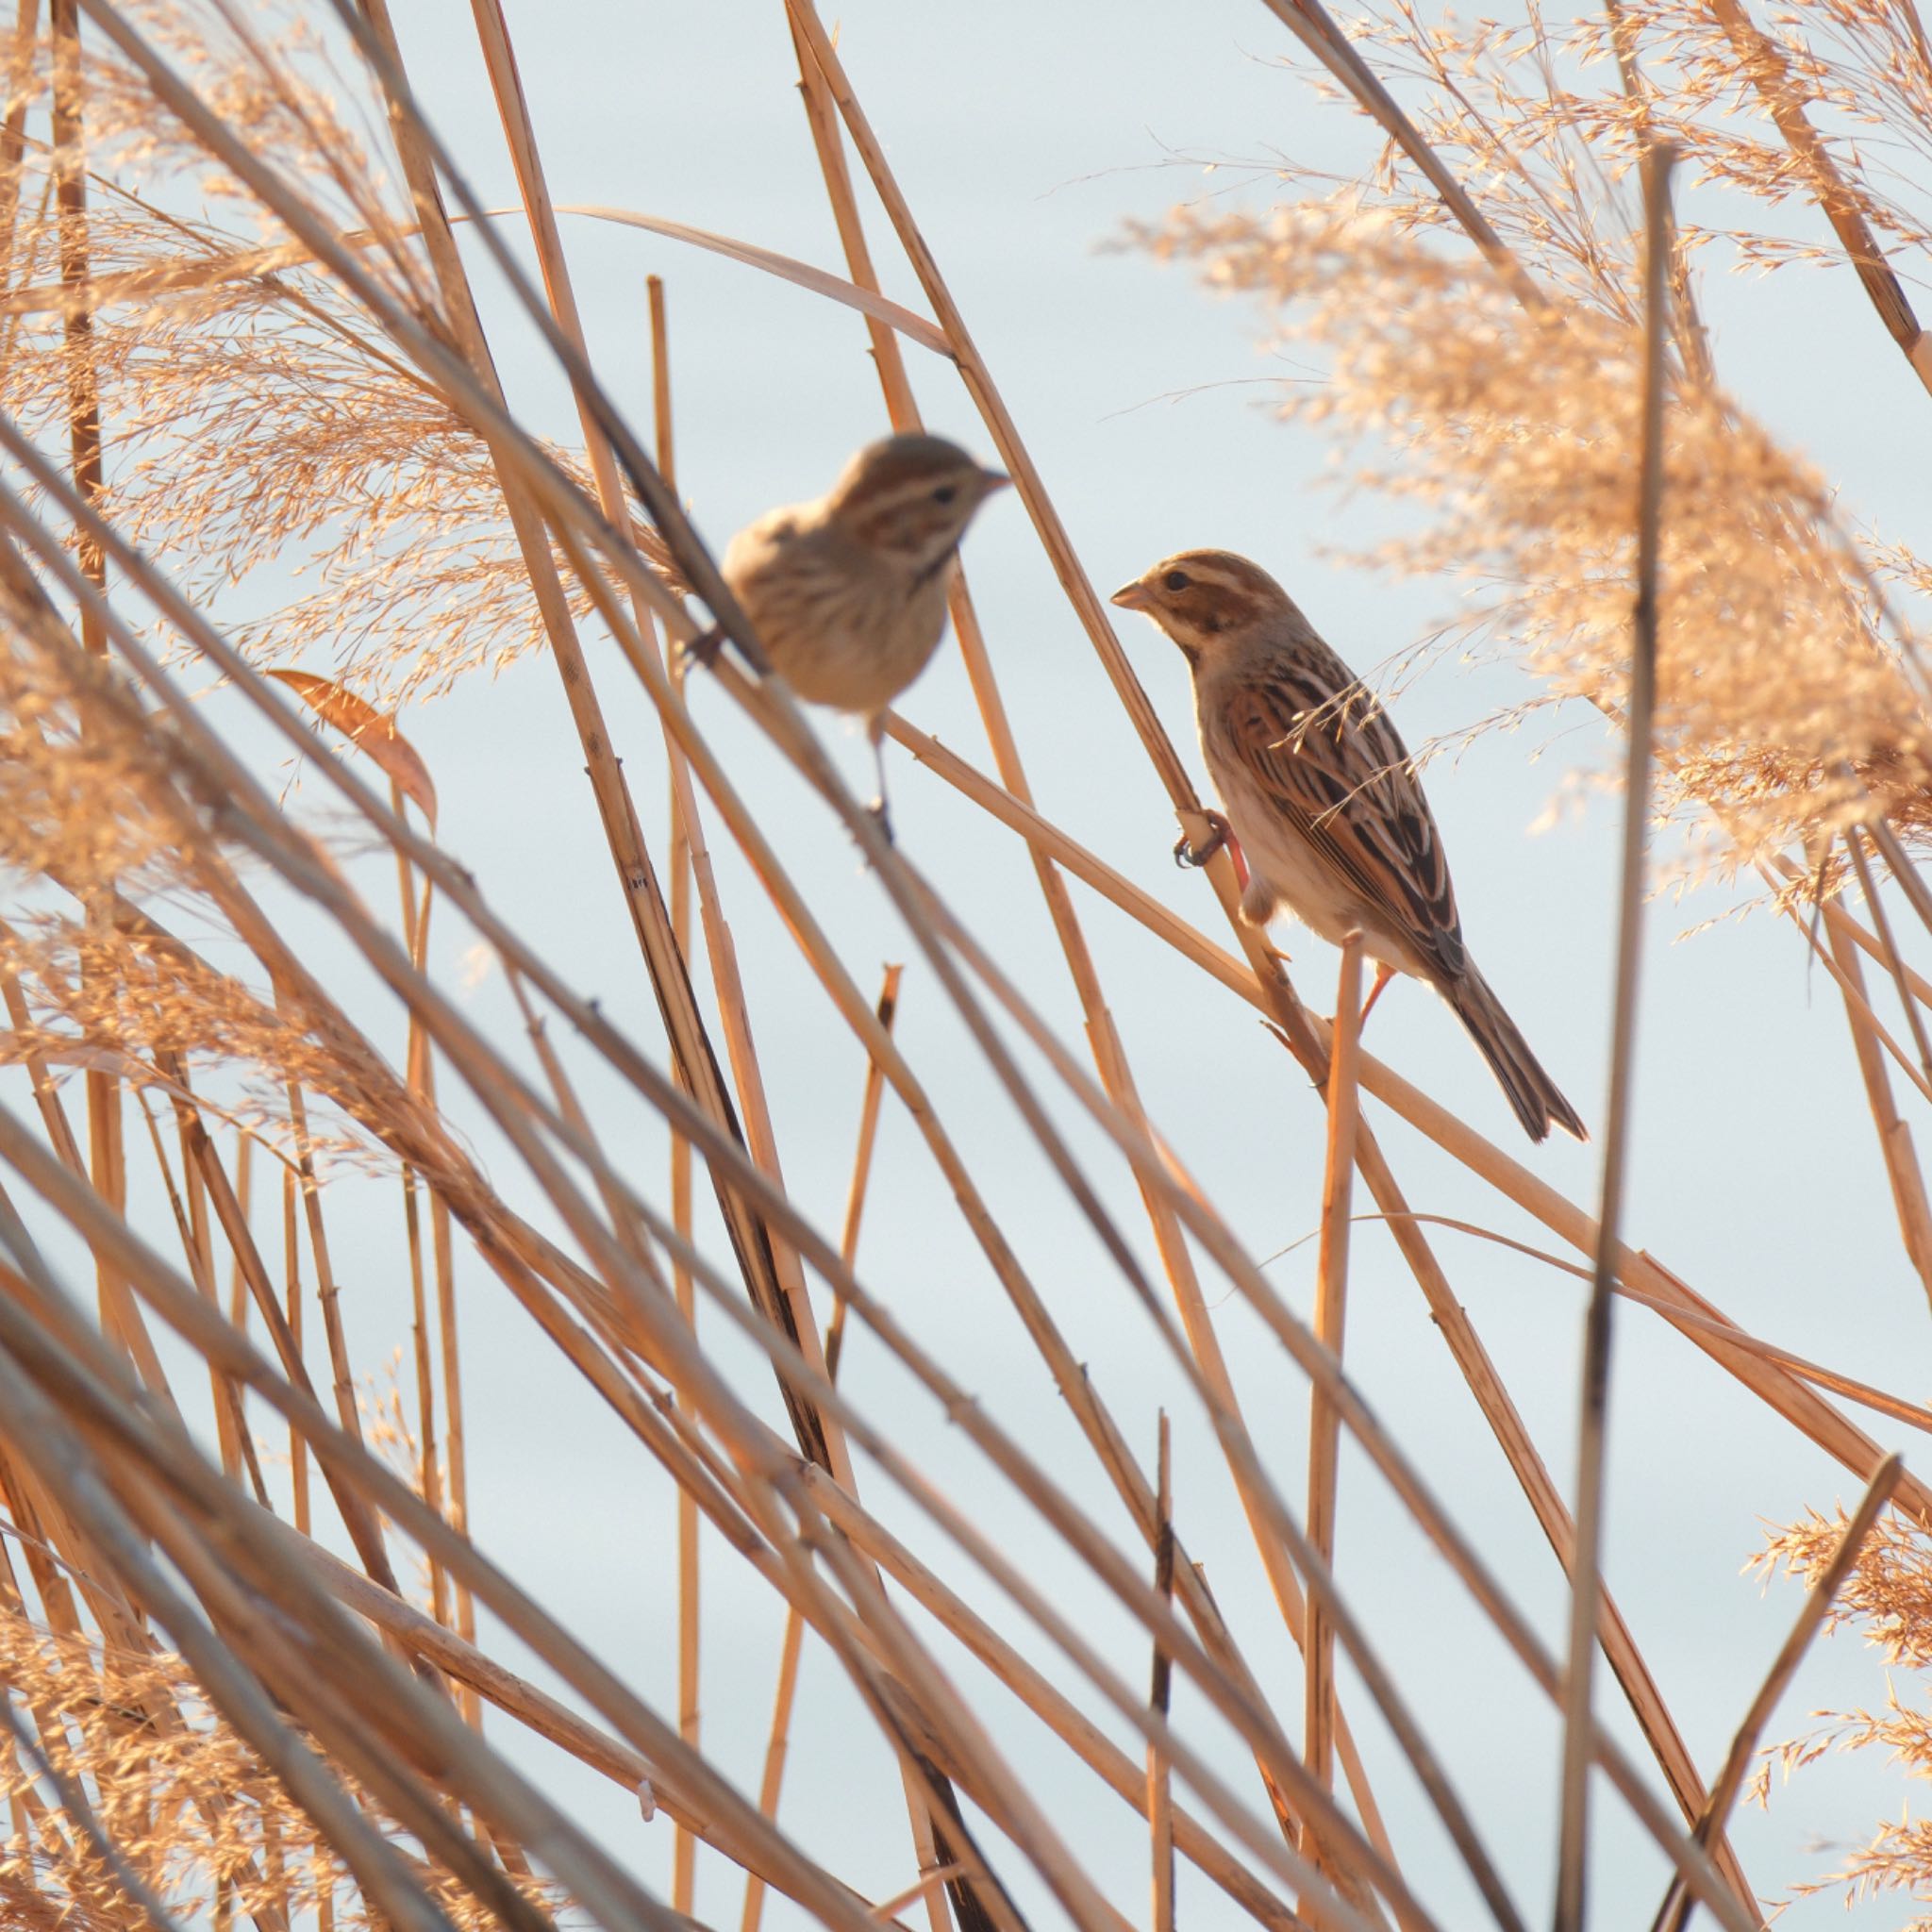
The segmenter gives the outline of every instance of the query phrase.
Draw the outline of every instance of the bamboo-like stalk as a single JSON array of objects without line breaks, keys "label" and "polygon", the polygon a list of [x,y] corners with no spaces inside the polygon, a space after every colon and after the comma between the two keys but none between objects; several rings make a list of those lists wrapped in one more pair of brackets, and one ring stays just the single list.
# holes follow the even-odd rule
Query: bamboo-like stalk
[{"label": "bamboo-like stalk", "polygon": [[[1157,1736],[1148,1741],[1146,1810],[1152,1846],[1152,1932],[1174,1932],[1175,1872],[1171,1783],[1167,1761]],[[1158,1530],[1157,1534],[1155,1584],[1163,1604],[1172,1604],[1174,1561],[1170,1424],[1165,1410],[1159,1414],[1157,1465]],[[1172,1665],[1156,1641],[1149,1701],[1158,1725],[1165,1729],[1170,1719]]]},{"label": "bamboo-like stalk", "polygon": [[1846,847],[1858,875],[1861,891],[1873,919],[1876,940],[1883,952],[1885,962],[1895,983],[1918,1055],[1921,1069],[1932,1083],[1932,1036],[1928,1036],[1919,1000],[1915,1000],[1910,987],[1907,969],[1894,939],[1888,915],[1864,851],[1864,831],[1856,825],[1846,828]]},{"label": "bamboo-like stalk", "polygon": [[1570,1635],[1565,1680],[1560,1830],[1556,1932],[1580,1932],[1584,1923],[1588,1830],[1589,1727],[1601,1590],[1599,1575],[1614,1278],[1629,1136],[1656,686],[1657,570],[1663,495],[1663,440],[1669,291],[1669,187],[1674,152],[1659,142],[1645,154],[1644,363],[1632,660],[1626,727],[1628,739],[1616,979],[1597,1251],[1587,1314],[1580,1402]]},{"label": "bamboo-like stalk", "polygon": [[[1866,1540],[1890,1496],[1904,1463],[1895,1453],[1880,1465],[1832,1555],[1809,1592],[1794,1624],[1740,1724],[1693,1834],[1701,1844],[1708,1844],[1722,1826],[1742,1786],[1765,1727],[1794,1677],[1805,1654],[1856,1563]],[[1654,1922],[1652,1932],[1683,1932],[1694,1906],[1674,1881]]]},{"label": "bamboo-like stalk", "polygon": [[1827,943],[1841,981],[1853,1047],[1877,1135],[1904,1247],[1928,1296],[1932,1299],[1932,1206],[1928,1206],[1923,1174],[1914,1147],[1910,1127],[1898,1111],[1875,1035],[1880,1033],[1867,1002],[1863,973],[1854,947],[1836,926],[1827,928]]},{"label": "bamboo-like stalk", "polygon": [[1756,26],[1740,0],[1709,0],[1711,12],[1731,41],[1742,69],[1786,143],[1819,208],[1831,226],[1882,325],[1924,387],[1932,391],[1932,349],[1899,277],[1887,259],[1857,194],[1852,191],[1807,111],[1786,57],[1772,39]]},{"label": "bamboo-like stalk", "polygon": [[[304,1347],[304,1302],[297,1222],[298,1174],[285,1167],[282,1176],[282,1216],[286,1314],[296,1353],[302,1355]],[[308,1537],[312,1530],[308,1446],[299,1429],[291,1424],[289,1431],[291,1504],[291,1519],[298,1533]]]},{"label": "bamboo-like stalk", "polygon": [[[1327,1100],[1329,1128],[1324,1170],[1314,1328],[1316,1339],[1340,1360],[1342,1355],[1357,1107],[1357,1055],[1361,996],[1362,934],[1354,930],[1344,937],[1338,976]],[[1310,1604],[1305,1644],[1304,1756],[1311,1775],[1324,1783],[1331,1781],[1334,1723],[1334,1633],[1319,1601]],[[1309,1541],[1326,1566],[1334,1568],[1340,1421],[1319,1388],[1310,1391],[1307,1525]]]}]

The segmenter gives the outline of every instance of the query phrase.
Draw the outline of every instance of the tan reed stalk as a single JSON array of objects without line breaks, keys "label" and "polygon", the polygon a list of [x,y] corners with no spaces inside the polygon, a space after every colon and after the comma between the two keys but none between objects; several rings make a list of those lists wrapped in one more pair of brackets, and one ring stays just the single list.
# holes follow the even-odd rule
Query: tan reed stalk
[{"label": "tan reed stalk", "polygon": [[[258,1500],[267,1503],[267,1492],[253,1439],[247,1427],[241,1391],[232,1379],[210,1366],[210,1390],[217,1426],[218,1452],[225,1472],[231,1479],[239,1480],[244,1457]],[[137,1098],[174,1219],[192,1273],[211,1301],[215,1297],[212,1286],[201,1271],[201,1256],[193,1238],[158,1124],[144,1092],[137,1091]]]},{"label": "tan reed stalk", "polygon": [[1918,1056],[1920,1067],[1932,1083],[1932,1036],[1928,1036],[1918,1001],[1913,997],[1907,968],[1892,934],[1890,923],[1864,851],[1864,831],[1855,825],[1846,828],[1845,842],[1859,879],[1861,893],[1870,911],[1884,961],[1896,985]]},{"label": "tan reed stalk", "polygon": [[[1767,1723],[1787,1691],[1810,1643],[1822,1626],[1835,1598],[1852,1570],[1866,1539],[1889,1499],[1903,1465],[1901,1457],[1893,1453],[1879,1467],[1826,1565],[1810,1591],[1797,1619],[1738,1729],[1694,1834],[1700,1843],[1708,1844],[1739,1794]],[[1683,1932],[1694,1907],[1673,1882],[1654,1922],[1652,1932]]]},{"label": "tan reed stalk", "polygon": [[1279,19],[1345,89],[1368,116],[1403,150],[1526,308],[1541,309],[1545,301],[1531,276],[1379,80],[1350,39],[1339,27],[1321,0],[1263,0],[1263,5]]},{"label": "tan reed stalk", "polygon": [[[400,1169],[411,1303],[411,1348],[415,1376],[417,1439],[423,1492],[431,1508],[444,1508],[435,1399],[433,1360],[428,1321],[426,1277],[418,1181],[414,1168],[404,1162]],[[404,941],[418,971],[426,971],[429,919],[434,884],[425,880],[419,907],[412,865],[407,854],[397,850],[398,897]],[[427,1040],[412,1013],[409,1017],[405,1074],[412,1090],[426,1098]],[[432,1603],[439,1622],[449,1618],[447,1583],[440,1563],[429,1564]],[[390,806],[398,818],[407,817],[404,789],[391,774]]]},{"label": "tan reed stalk", "polygon": [[[235,1260],[235,1265],[264,1322],[291,1384],[312,1394],[312,1383],[250,1232],[244,1211],[198,1112],[178,1098],[175,1103],[190,1149]],[[372,1577],[388,1588],[394,1588],[393,1573],[384,1545],[379,1521],[353,1491],[341,1483],[325,1464],[324,1474],[348,1533]],[[345,1429],[360,1438],[351,1384],[344,1416],[338,1388],[338,1411]],[[164,1071],[180,1072],[166,1065],[172,1055],[158,1055]]]},{"label": "tan reed stalk", "polygon": [[[1358,1102],[1357,1081],[1361,998],[1362,936],[1357,930],[1345,936],[1340,963],[1329,1063],[1328,1130],[1323,1193],[1314,1328],[1316,1339],[1341,1361],[1342,1357],[1356,1134]],[[1312,1777],[1331,1784],[1334,1735],[1334,1632],[1319,1600],[1310,1602],[1305,1645],[1304,1757]],[[1309,1541],[1326,1566],[1334,1568],[1340,1421],[1319,1389],[1310,1388],[1310,1405],[1307,1524]]]},{"label": "tan reed stalk", "polygon": [[[680,1485],[675,1502],[678,1591],[678,1717],[680,1735],[692,1749],[700,1748],[701,1559],[696,1499]],[[655,456],[668,489],[676,490],[667,304],[661,277],[647,276],[647,304],[650,332]],[[690,958],[692,937],[691,844],[675,780],[668,785],[670,905],[673,937],[683,957]],[[674,1225],[689,1240],[692,1229],[692,1153],[690,1141],[674,1133],[670,1141],[669,1182]],[[680,1824],[675,1825],[673,1902],[678,1910],[691,1911],[694,1886],[696,1838]],[[695,1322],[694,1291],[687,1271],[675,1269],[672,1288],[685,1322]],[[666,640],[667,660],[674,678],[679,675],[675,654]],[[788,1637],[794,1627],[795,1612],[788,1610]],[[759,1882],[748,1876],[748,1888]]]},{"label": "tan reed stalk", "polygon": [[[1152,1843],[1152,1932],[1174,1932],[1175,1871],[1171,1783],[1166,1757],[1157,1739],[1150,1739],[1147,1751],[1146,1807]],[[1164,1606],[1172,1605],[1174,1561],[1170,1424],[1164,1409],[1159,1413],[1157,1467],[1158,1528],[1156,1550],[1155,1587]],[[1171,1703],[1171,1662],[1156,1641],[1149,1703],[1159,1727],[1168,1724]]]},{"label": "tan reed stalk", "polygon": [[1710,11],[1733,44],[1740,66],[1790,152],[1814,201],[1831,226],[1880,321],[1924,387],[1932,391],[1932,351],[1897,273],[1890,267],[1856,194],[1846,183],[1823,138],[1812,123],[1787,58],[1775,42],[1757,28],[1738,0],[1709,0]]},{"label": "tan reed stalk", "polygon": [[[53,59],[53,125],[61,280],[69,291],[90,279],[79,22],[74,0],[49,0]],[[100,502],[104,481],[98,371],[95,362],[92,316],[83,306],[69,309],[64,322],[70,457],[75,491],[91,507]],[[109,1074],[91,1068],[85,1073],[91,1165],[94,1185],[118,1205],[127,1198],[120,1083]],[[123,1334],[127,1289],[108,1274],[96,1272],[102,1322],[109,1334]],[[76,552],[80,567],[98,591],[106,588],[105,558],[98,544],[79,534]],[[82,637],[90,651],[106,652],[106,640],[97,616],[83,615]]]},{"label": "tan reed stalk", "polygon": [[[1888,969],[1918,1006],[1932,1007],[1932,985],[1901,958],[1895,963],[1883,939],[1868,930],[1835,899],[1829,899],[1821,908],[1827,924],[1839,929],[1863,952]],[[1788,860],[1774,861],[1778,874],[1789,881],[1799,876]],[[1867,827],[1867,832],[1883,854],[1884,849],[1875,827]]]},{"label": "tan reed stalk", "polygon": [[1674,149],[1658,142],[1645,152],[1644,367],[1632,656],[1626,725],[1628,736],[1618,948],[1597,1250],[1587,1314],[1580,1398],[1569,1646],[1566,1670],[1556,1932],[1583,1932],[1587,1869],[1591,1710],[1601,1591],[1600,1569],[1614,1278],[1631,1118],[1646,835],[1649,816],[1657,625],[1657,569],[1663,482],[1663,435],[1670,245],[1667,213]]},{"label": "tan reed stalk", "polygon": [[[775,1820],[789,1742],[789,1730],[802,1653],[804,1622],[795,1605],[787,1611],[758,1799],[761,1813]],[[867,1194],[885,1077],[877,1060],[868,1058],[855,1156],[840,1244],[841,1257],[849,1268],[856,1263],[858,1234]],[[823,1349],[826,1376],[836,1382],[842,1350],[846,1303],[836,1297]],[[890,1034],[895,1018],[902,966],[888,965],[875,1010],[881,1029]],[[756,1874],[748,1873],[740,1932],[757,1932],[761,1921],[765,1885]],[[680,1508],[688,1500],[695,1512],[695,1499],[680,1490]],[[689,1226],[679,1224],[678,1233],[689,1240]],[[690,1274],[680,1271],[680,1277],[690,1289]]]},{"label": "tan reed stalk", "polygon": [[1878,1139],[1905,1250],[1928,1295],[1932,1299],[1932,1207],[1928,1207],[1923,1173],[1916,1156],[1909,1124],[1899,1114],[1875,1035],[1880,1032],[1867,1004],[1863,973],[1855,949],[1836,927],[1827,927],[1827,942],[1841,983],[1854,1050]]},{"label": "tan reed stalk", "polygon": [[290,1080],[285,1086],[301,1184],[301,1199],[316,1282],[317,1301],[322,1312],[337,1412],[345,1429],[359,1436],[361,1424],[355,1393],[353,1369],[341,1310],[340,1286],[332,1266],[307,1117],[307,1105],[300,1081]]},{"label": "tan reed stalk", "polygon": [[[285,1167],[282,1175],[282,1216],[286,1313],[292,1341],[298,1357],[304,1354],[302,1281],[297,1220],[298,1172]],[[308,1445],[300,1431],[291,1424],[289,1430],[292,1522],[297,1531],[306,1537],[312,1532]]]},{"label": "tan reed stalk", "polygon": [[[104,1324],[108,1333],[125,1349],[159,1399],[173,1406],[175,1399],[138,1306],[125,1286],[110,1272],[96,1268]],[[32,1049],[25,1056],[38,1106],[51,1143],[77,1174],[88,1173],[44,1055]],[[4,996],[9,1019],[24,1038],[32,1038],[30,1018],[12,966],[0,967],[0,994]],[[0,920],[0,935],[13,939],[12,929]],[[100,1116],[90,1109],[91,1127]]]},{"label": "tan reed stalk", "polygon": [[29,102],[40,9],[39,0],[18,0],[8,75],[8,110],[0,128],[0,262],[12,263],[25,146],[23,137]]},{"label": "tan reed stalk", "polygon": [[[1672,333],[1688,375],[1699,387],[1709,387],[1715,378],[1708,338],[1701,317],[1689,270],[1689,255],[1674,221],[1671,233]],[[1638,25],[1619,0],[1604,0],[1604,11],[1611,29],[1612,46],[1624,92],[1636,110],[1639,148],[1649,144],[1656,135],[1650,108],[1654,94],[1638,63]]]}]

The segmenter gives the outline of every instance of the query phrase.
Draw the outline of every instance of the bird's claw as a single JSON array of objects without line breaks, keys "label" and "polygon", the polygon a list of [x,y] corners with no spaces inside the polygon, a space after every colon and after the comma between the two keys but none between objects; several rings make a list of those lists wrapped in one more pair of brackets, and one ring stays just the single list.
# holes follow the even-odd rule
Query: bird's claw
[{"label": "bird's claw", "polygon": [[1181,868],[1197,868],[1205,866],[1228,844],[1231,835],[1231,827],[1225,816],[1216,812],[1203,812],[1202,816],[1209,825],[1209,836],[1197,845],[1184,833],[1174,848],[1174,862]]},{"label": "bird's claw", "polygon": [[869,802],[867,809],[875,822],[882,837],[889,846],[896,843],[886,798],[882,795]]}]

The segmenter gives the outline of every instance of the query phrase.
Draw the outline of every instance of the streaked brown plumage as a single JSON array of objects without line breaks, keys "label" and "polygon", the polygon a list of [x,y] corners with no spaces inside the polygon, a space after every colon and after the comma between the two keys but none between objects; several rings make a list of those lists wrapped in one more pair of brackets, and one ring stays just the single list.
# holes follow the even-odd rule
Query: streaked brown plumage
[{"label": "streaked brown plumage", "polygon": [[1440,833],[1400,737],[1377,700],[1320,637],[1276,581],[1247,559],[1224,551],[1192,550],[1168,558],[1114,594],[1114,604],[1149,614],[1180,648],[1192,672],[1203,752],[1250,873],[1241,909],[1257,925],[1286,908],[1332,943],[1359,928],[1365,951],[1386,968],[1421,977],[1441,993],[1484,1053],[1527,1133],[1540,1141],[1553,1124],[1586,1139],[1581,1121],[1534,1057],[1466,950]]},{"label": "streaked brown plumage", "polygon": [[981,466],[953,443],[936,436],[895,435],[859,450],[824,498],[771,510],[736,535],[724,556],[722,573],[750,619],[774,670],[802,699],[862,716],[877,758],[885,711],[925,668],[941,638],[958,546],[979,504],[1009,479]]}]

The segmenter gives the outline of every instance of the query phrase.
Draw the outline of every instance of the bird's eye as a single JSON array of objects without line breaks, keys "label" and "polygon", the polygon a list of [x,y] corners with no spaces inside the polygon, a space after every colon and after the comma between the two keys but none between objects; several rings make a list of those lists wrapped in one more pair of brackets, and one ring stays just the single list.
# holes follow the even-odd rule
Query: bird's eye
[{"label": "bird's eye", "polygon": [[954,502],[958,494],[958,485],[947,484],[935,489],[932,493],[933,500],[941,505],[949,505]]},{"label": "bird's eye", "polygon": [[1188,574],[1179,569],[1168,572],[1163,578],[1163,585],[1168,591],[1177,592],[1185,590],[1191,586],[1191,580]]}]

